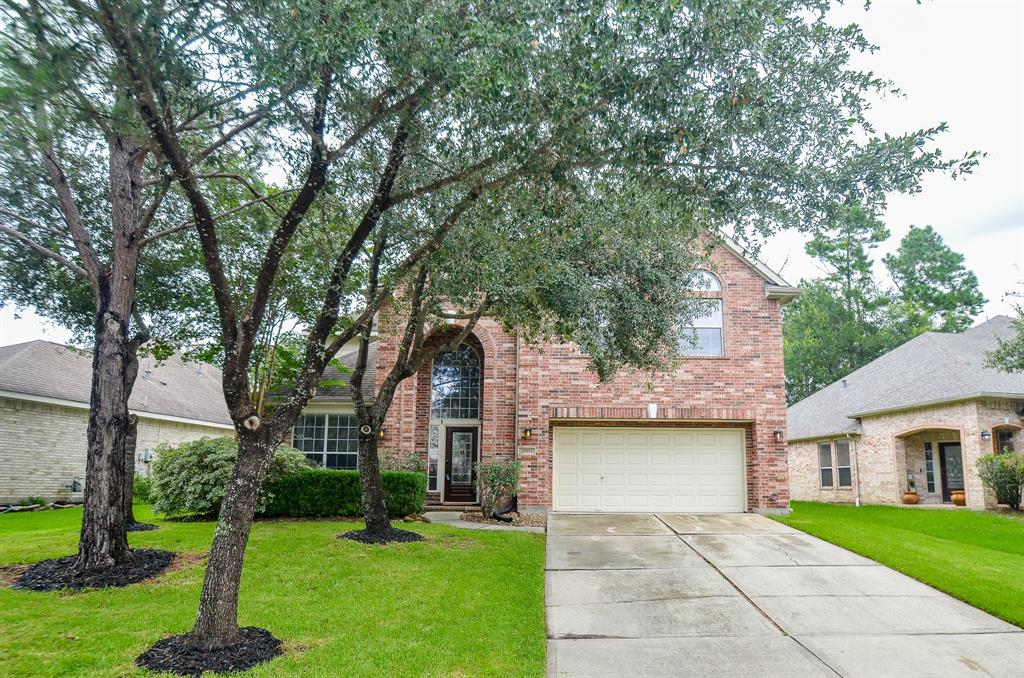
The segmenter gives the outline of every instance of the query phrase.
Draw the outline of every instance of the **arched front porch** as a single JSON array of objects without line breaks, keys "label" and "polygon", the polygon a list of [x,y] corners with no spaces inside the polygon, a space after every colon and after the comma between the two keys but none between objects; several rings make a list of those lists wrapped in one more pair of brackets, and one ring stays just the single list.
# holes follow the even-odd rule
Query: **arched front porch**
[{"label": "arched front porch", "polygon": [[967,491],[965,474],[966,468],[962,432],[959,427],[937,425],[919,427],[899,433],[894,438],[897,484],[901,492],[911,488],[915,489],[922,505],[952,504],[952,495],[955,490]]}]

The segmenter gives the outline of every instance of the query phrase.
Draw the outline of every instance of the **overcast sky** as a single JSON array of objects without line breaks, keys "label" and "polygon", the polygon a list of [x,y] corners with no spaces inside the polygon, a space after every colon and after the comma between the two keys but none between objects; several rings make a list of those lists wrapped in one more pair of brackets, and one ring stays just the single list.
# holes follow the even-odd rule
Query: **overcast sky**
[{"label": "overcast sky", "polygon": [[[945,153],[954,157],[972,149],[989,153],[974,174],[956,182],[941,176],[926,177],[919,195],[892,197],[884,218],[893,235],[877,255],[892,251],[911,225],[932,225],[953,249],[965,255],[967,267],[976,272],[988,302],[979,320],[1013,310],[1006,293],[1024,290],[1018,283],[1024,278],[1024,0],[940,0],[919,5],[913,0],[875,0],[867,13],[859,0],[833,10],[834,22],[857,22],[880,50],[856,63],[895,81],[906,97],[875,101],[872,119],[880,131],[900,133],[946,121],[951,129],[939,142]],[[803,253],[803,239],[795,233],[784,233],[765,244],[760,257],[792,283],[822,275],[820,269]],[[41,338],[60,342],[69,340],[69,334],[28,312],[17,313],[10,307],[0,309],[0,346]]]},{"label": "overcast sky", "polygon": [[[959,156],[972,149],[988,153],[973,174],[955,181],[943,176],[926,176],[921,193],[910,196],[892,196],[884,219],[893,236],[876,252],[879,263],[883,254],[894,250],[911,225],[932,225],[952,249],[965,255],[965,265],[977,274],[983,295],[989,300],[978,320],[1012,312],[1012,299],[1006,300],[1007,292],[1024,292],[1019,282],[1024,278],[1024,49],[1024,0],[945,0],[918,4],[912,0],[875,0],[868,12],[856,1],[833,11],[834,21],[857,22],[880,50],[859,60],[857,65],[891,79],[903,90],[905,97],[875,101],[871,118],[881,132],[900,133],[946,121],[950,131],[938,140],[947,156]],[[767,243],[760,257],[792,283],[822,275],[816,263],[804,254],[802,237],[785,232]],[[881,265],[876,272],[885,281]]]}]

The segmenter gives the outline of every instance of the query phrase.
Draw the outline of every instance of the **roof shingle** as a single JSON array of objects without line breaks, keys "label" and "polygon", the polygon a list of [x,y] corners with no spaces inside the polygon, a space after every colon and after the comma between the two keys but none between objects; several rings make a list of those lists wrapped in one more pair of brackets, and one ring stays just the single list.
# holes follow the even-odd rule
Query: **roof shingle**
[{"label": "roof shingle", "polygon": [[1024,374],[1003,372],[984,366],[985,354],[997,347],[999,338],[1008,339],[1015,335],[1011,317],[997,316],[960,334],[928,332],[918,336],[787,409],[788,435],[791,440],[825,437],[837,434],[860,432],[859,416],[981,396],[1024,397]]},{"label": "roof shingle", "polygon": [[[159,364],[151,357],[140,358],[139,374],[129,401],[129,408],[138,414],[150,413],[224,425],[231,422],[221,389],[221,370],[208,364],[186,362],[176,355]],[[40,340],[0,348],[0,391],[88,404],[90,399],[92,371],[92,352]]]}]

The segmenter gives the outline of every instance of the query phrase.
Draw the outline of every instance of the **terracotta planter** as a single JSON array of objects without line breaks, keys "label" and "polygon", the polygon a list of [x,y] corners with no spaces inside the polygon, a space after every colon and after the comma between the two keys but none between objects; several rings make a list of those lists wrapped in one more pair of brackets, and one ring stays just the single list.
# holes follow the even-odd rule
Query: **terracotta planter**
[{"label": "terracotta planter", "polygon": [[962,507],[966,505],[966,498],[964,490],[955,490],[951,492],[951,500],[954,505]]},{"label": "terracotta planter", "polygon": [[919,503],[919,496],[916,491],[907,491],[903,493],[902,500],[904,504],[914,505]]}]

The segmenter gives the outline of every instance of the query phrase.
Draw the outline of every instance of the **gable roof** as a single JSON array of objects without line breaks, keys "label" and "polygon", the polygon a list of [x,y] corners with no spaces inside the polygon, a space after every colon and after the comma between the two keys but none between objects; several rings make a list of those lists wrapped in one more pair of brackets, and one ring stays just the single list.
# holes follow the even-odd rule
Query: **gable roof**
[{"label": "gable roof", "polygon": [[795,299],[801,292],[800,288],[793,286],[765,264],[758,259],[748,250],[733,239],[723,233],[719,233],[718,238],[725,247],[765,280],[767,297],[780,300],[783,305]]},{"label": "gable roof", "polygon": [[860,432],[859,417],[934,404],[986,397],[1024,399],[1024,374],[1004,372],[984,366],[985,354],[997,347],[999,338],[1008,339],[1014,336],[1013,320],[1005,316],[997,316],[960,334],[927,332],[905,343],[814,394],[789,407],[787,411],[789,440],[809,439]]},{"label": "gable roof", "polygon": [[[186,362],[176,355],[159,364],[153,357],[140,358],[139,373],[129,401],[129,409],[136,414],[150,414],[160,418],[184,419],[216,426],[232,426],[221,388],[221,370],[207,364]],[[92,367],[92,352],[41,340],[0,347],[0,394],[32,400],[56,401],[88,407],[91,391]]]}]

